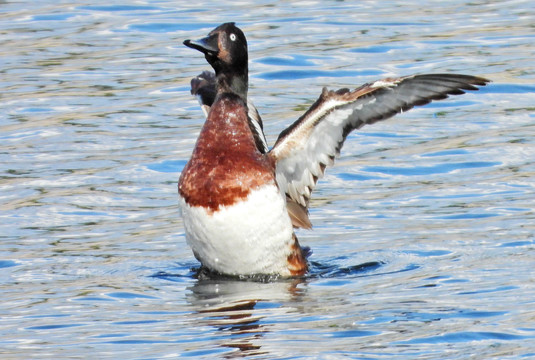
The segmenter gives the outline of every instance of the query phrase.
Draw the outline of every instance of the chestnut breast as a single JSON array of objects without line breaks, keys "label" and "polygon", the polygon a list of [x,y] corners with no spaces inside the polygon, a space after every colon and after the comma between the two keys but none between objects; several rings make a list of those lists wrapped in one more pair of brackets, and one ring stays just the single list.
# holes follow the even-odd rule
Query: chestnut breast
[{"label": "chestnut breast", "polygon": [[226,93],[218,96],[201,131],[190,160],[183,169],[178,185],[180,194],[190,206],[202,206],[216,212],[220,205],[228,206],[246,197],[253,190],[267,183],[275,183],[274,166],[267,156],[260,153],[256,147],[254,138],[249,126],[246,105],[238,95]]}]

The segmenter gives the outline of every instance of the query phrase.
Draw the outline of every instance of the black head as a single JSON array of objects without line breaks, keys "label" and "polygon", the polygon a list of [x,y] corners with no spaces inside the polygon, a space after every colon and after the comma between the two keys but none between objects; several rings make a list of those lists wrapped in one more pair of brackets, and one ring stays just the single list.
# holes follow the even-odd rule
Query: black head
[{"label": "black head", "polygon": [[248,55],[247,50],[247,42],[244,33],[232,22],[225,23],[217,27],[208,34],[208,36],[199,40],[185,40],[184,45],[197,50],[205,54],[206,59],[214,69],[218,73],[222,71],[231,72],[247,72]]}]

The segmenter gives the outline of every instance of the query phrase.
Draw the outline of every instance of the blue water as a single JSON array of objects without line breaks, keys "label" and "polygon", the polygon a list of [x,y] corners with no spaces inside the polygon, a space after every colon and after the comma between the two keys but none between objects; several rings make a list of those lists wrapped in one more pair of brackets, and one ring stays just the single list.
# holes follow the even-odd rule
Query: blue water
[{"label": "blue water", "polygon": [[[312,2],[188,3],[161,1],[71,3],[46,1],[0,3],[1,88],[0,139],[0,358],[5,359],[160,359],[164,358],[349,359],[535,359],[535,38],[533,5],[528,1],[490,2],[451,1],[423,7],[421,2]],[[182,46],[183,39],[200,37],[224,21],[235,21],[247,34],[250,52],[251,96],[264,118],[269,143],[319,96],[322,87],[352,87],[384,77],[431,72],[456,72],[486,76],[494,82],[480,91],[438,102],[350,134],[339,158],[319,184],[310,203],[314,231],[298,231],[301,244],[312,247],[311,272],[304,280],[244,281],[205,278],[186,244],[177,206],[176,181],[189,156],[204,118],[189,90],[189,79],[208,67],[200,54]]]}]

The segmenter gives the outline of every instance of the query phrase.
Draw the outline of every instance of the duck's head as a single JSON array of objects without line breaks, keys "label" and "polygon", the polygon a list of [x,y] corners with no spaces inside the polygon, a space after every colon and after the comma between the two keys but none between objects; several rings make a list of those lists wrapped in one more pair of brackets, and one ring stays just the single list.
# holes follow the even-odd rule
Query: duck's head
[{"label": "duck's head", "polygon": [[233,73],[238,73],[247,72],[248,55],[247,50],[247,42],[244,33],[232,22],[221,24],[209,33],[207,37],[197,40],[185,40],[184,45],[197,50],[205,54],[205,58],[218,74],[222,72]]}]

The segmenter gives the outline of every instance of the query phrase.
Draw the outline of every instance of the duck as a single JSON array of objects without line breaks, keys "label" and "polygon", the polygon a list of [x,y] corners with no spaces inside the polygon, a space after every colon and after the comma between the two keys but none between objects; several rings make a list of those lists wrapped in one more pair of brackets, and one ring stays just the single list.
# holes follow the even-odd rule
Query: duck
[{"label": "duck", "polygon": [[260,275],[289,278],[305,276],[309,270],[308,257],[311,252],[309,248],[301,246],[294,229],[312,229],[309,214],[310,199],[319,179],[324,175],[326,168],[334,163],[349,133],[366,125],[390,118],[396,114],[453,95],[460,95],[486,85],[490,81],[478,76],[455,74],[420,74],[384,79],[362,85],[352,90],[348,88],[329,90],[324,87],[319,97],[303,115],[281,132],[273,146],[269,149],[263,130],[263,124],[257,109],[248,98],[248,47],[245,34],[233,21],[219,25],[200,40],[184,40],[184,45],[202,53],[215,72],[206,71],[191,80],[191,93],[197,96],[206,117],[189,160],[183,168],[178,181],[179,208],[183,221],[186,241],[202,268],[213,274],[240,277],[252,277]]}]

